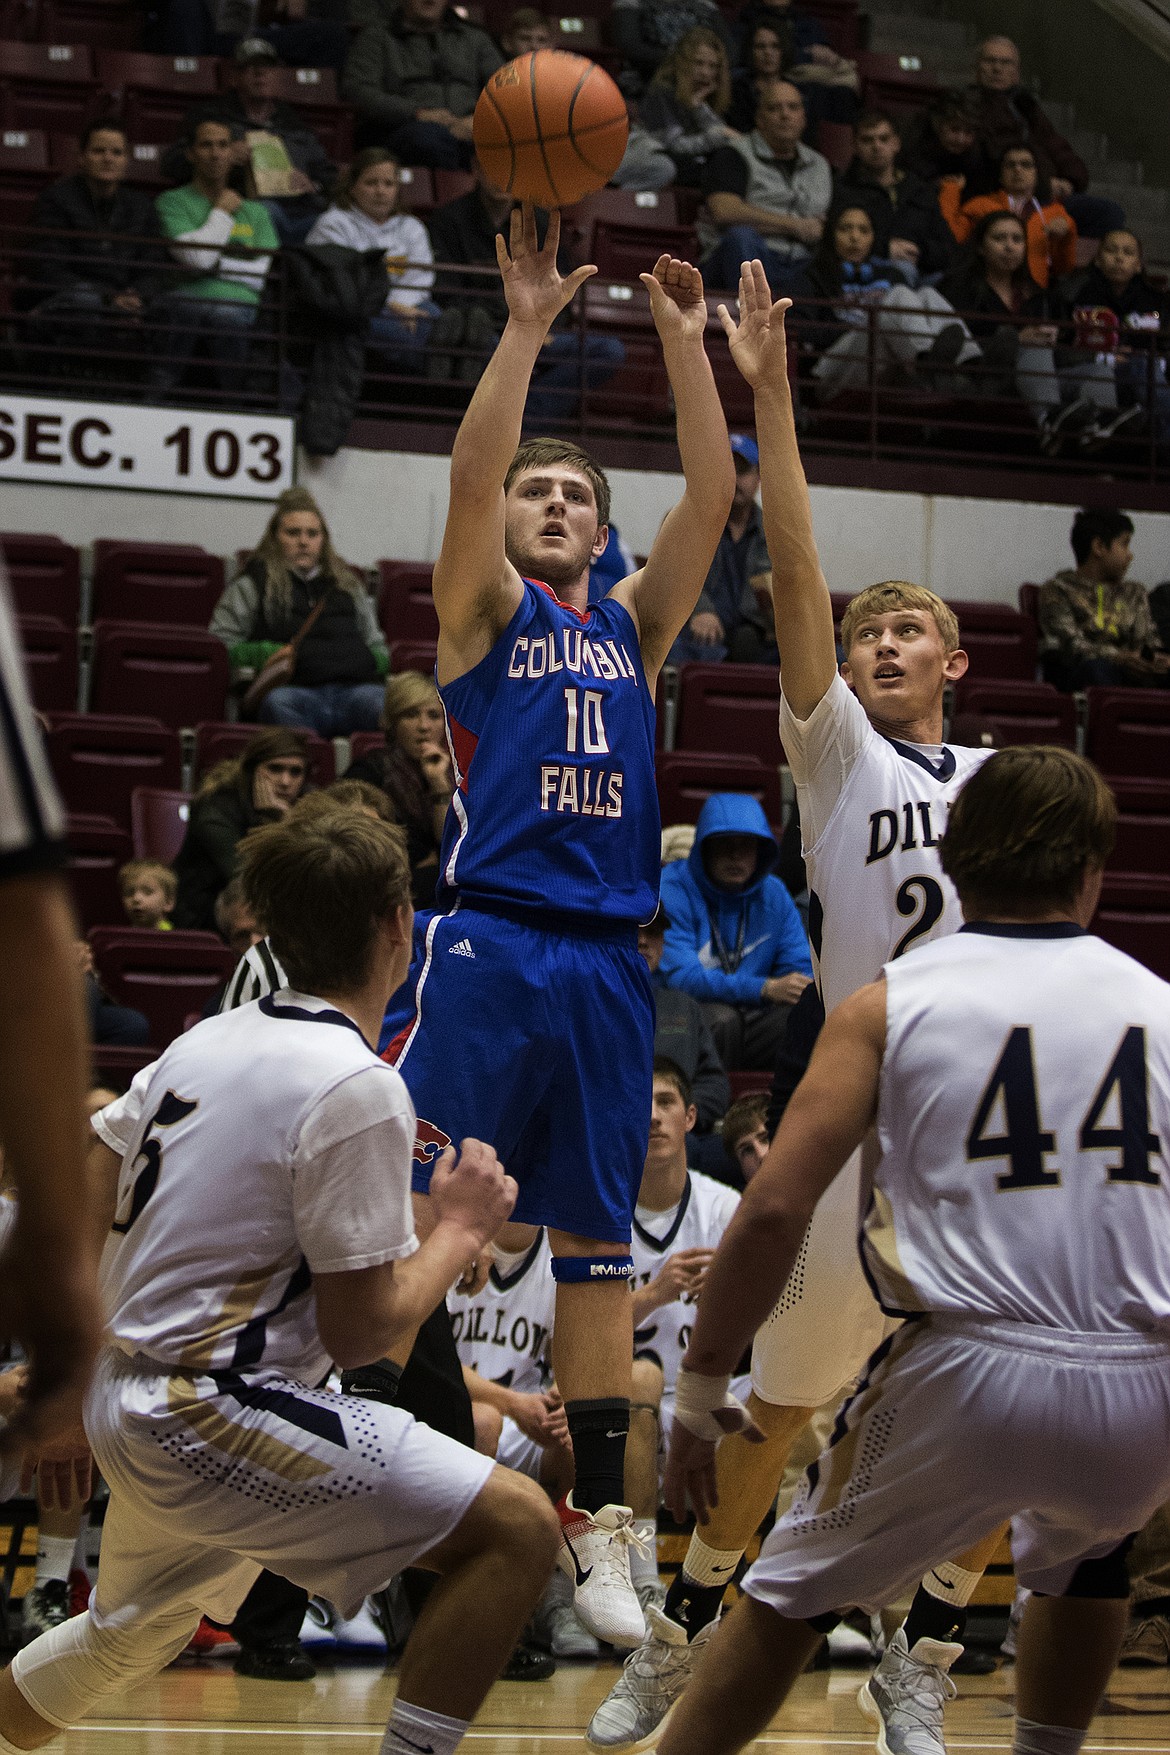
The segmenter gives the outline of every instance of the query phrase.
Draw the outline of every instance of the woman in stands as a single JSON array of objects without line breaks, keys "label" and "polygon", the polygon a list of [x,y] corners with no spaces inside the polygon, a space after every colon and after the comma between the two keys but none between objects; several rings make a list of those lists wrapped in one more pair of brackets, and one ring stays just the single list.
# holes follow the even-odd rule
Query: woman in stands
[{"label": "woman in stands", "polygon": [[1042,185],[1035,154],[1027,144],[1013,144],[1002,152],[998,169],[999,187],[992,194],[978,195],[963,203],[964,184],[961,178],[946,178],[939,188],[939,206],[958,242],[966,242],[980,219],[992,212],[1012,212],[1019,216],[1026,227],[1029,272],[1038,286],[1047,288],[1052,278],[1071,272],[1076,264],[1077,231],[1074,219],[1060,202],[1051,199],[1045,181]]},{"label": "woman in stands", "polygon": [[384,148],[372,147],[358,153],[338,183],[333,204],[316,220],[306,239],[308,245],[336,244],[356,251],[383,250],[391,288],[383,310],[370,320],[369,343],[386,355],[393,370],[414,370],[426,346],[433,318],[439,315],[439,307],[427,296],[434,282],[433,255],[428,233],[419,218],[397,211],[400,179],[398,161]]},{"label": "woman in stands", "polygon": [[988,395],[1011,395],[1014,391],[1027,403],[1039,429],[1041,451],[1054,455],[1067,440],[1091,427],[1096,410],[1081,377],[1075,372],[1058,375],[1054,350],[1059,335],[1056,298],[1038,286],[1029,269],[1027,232],[1024,221],[1014,213],[991,211],[978,220],[960,260],[941,284],[940,291],[963,317],[982,349],[982,368],[977,385]]},{"label": "woman in stands", "polygon": [[754,119],[760,85],[782,77],[784,56],[784,36],[779,22],[771,23],[761,18],[750,32],[745,45],[745,67],[733,81],[731,108],[728,113],[728,121],[732,127],[743,133],[750,133],[754,126]]},{"label": "woman in stands", "polygon": [[443,710],[433,680],[416,671],[405,671],[387,681],[382,718],[385,747],[357,759],[346,771],[346,778],[366,781],[382,789],[392,802],[397,820],[406,828],[412,876],[413,900],[416,906],[433,907],[440,843],[454,784],[452,767],[447,745]]},{"label": "woman in stands", "polygon": [[191,806],[186,835],[174,863],[179,890],[173,914],[176,928],[216,931],[214,908],[217,897],[235,875],[238,845],[250,830],[263,823],[279,820],[303,792],[308,774],[308,738],[303,732],[278,727],[257,732],[239,757],[219,763],[203,777]]},{"label": "woman in stands", "polygon": [[1062,310],[1073,323],[1077,361],[1095,374],[1099,412],[1095,428],[1086,437],[1091,448],[1117,435],[1132,437],[1140,434],[1152,406],[1158,442],[1170,443],[1170,387],[1167,383],[1167,353],[1170,349],[1170,297],[1146,277],[1140,239],[1130,230],[1114,229],[1102,238],[1091,266],[1057,286]]},{"label": "woman in stands", "polygon": [[730,102],[730,68],[726,45],[716,32],[700,25],[686,32],[656,73],[638,108],[641,125],[672,159],[677,183],[699,189],[707,157],[734,136],[725,119]]},{"label": "woman in stands", "polygon": [[307,488],[291,488],[281,495],[262,539],[219,600],[209,629],[227,645],[233,665],[258,671],[299,637],[292,674],[264,695],[256,715],[264,723],[304,727],[327,739],[378,727],[383,693],[380,680],[388,671],[388,651],[369,595],[355,573],[336,555],[321,513]]}]

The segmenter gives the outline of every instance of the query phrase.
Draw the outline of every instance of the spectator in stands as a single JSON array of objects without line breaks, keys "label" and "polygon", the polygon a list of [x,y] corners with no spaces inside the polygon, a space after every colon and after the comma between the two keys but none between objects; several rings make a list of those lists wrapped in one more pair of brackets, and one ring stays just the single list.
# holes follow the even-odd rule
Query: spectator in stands
[{"label": "spectator in stands", "polygon": [[443,710],[433,678],[408,669],[387,679],[380,721],[385,735],[384,747],[357,758],[346,771],[346,778],[376,786],[389,798],[396,820],[405,827],[412,878],[412,897],[416,907],[433,907],[441,843],[454,785]]},{"label": "spectator in stands", "polygon": [[738,1173],[742,1185],[746,1187],[761,1166],[768,1150],[767,1113],[769,1099],[766,1093],[756,1092],[739,1099],[730,1106],[724,1118],[722,1130],[722,1142],[728,1160]]},{"label": "spectator in stands", "polygon": [[1131,564],[1132,519],[1116,510],[1080,510],[1075,516],[1070,535],[1076,566],[1057,573],[1040,587],[1041,660],[1046,678],[1064,691],[1094,686],[1166,686],[1170,678],[1170,654],[1162,648],[1145,587],[1125,577]]},{"label": "spectator in stands", "polygon": [[125,132],[119,125],[103,122],[89,125],[81,135],[79,171],[50,185],[39,195],[30,220],[34,231],[49,234],[36,238],[34,272],[38,299],[33,331],[38,341],[76,349],[76,355],[46,362],[50,370],[85,371],[93,356],[113,347],[121,351],[149,351],[155,340],[143,323],[167,276],[158,220],[151,197],[124,185],[129,156]]},{"label": "spectator in stands", "polygon": [[131,926],[170,931],[173,924],[171,918],[177,894],[177,880],[171,868],[160,862],[149,860],[135,860],[122,865],[118,874],[119,892],[128,922]]},{"label": "spectator in stands", "polygon": [[321,211],[337,174],[324,148],[299,111],[275,97],[280,59],[270,41],[255,35],[240,42],[231,60],[231,89],[192,108],[187,120],[184,141],[178,143],[163,156],[163,172],[176,178],[182,175],[186,147],[202,120],[222,122],[231,129],[233,140],[232,167],[246,172],[251,164],[251,149],[246,137],[252,131],[277,136],[290,162],[290,193],[277,197],[259,196],[273,221],[282,244],[301,243]]},{"label": "spectator in stands", "polygon": [[[215,900],[214,915],[216,929],[224,943],[240,958],[265,936],[263,928],[257,920],[239,878],[233,878]],[[215,1003],[205,1008],[205,1016],[219,1010],[218,998],[222,998],[222,988]]]},{"label": "spectator in stands", "polygon": [[874,227],[874,254],[912,267],[916,279],[940,274],[947,269],[955,253],[955,242],[942,215],[935,186],[901,167],[902,140],[897,124],[887,112],[875,109],[863,111],[855,125],[855,151],[853,159],[836,180],[835,204],[862,206]]},{"label": "spectator in stands", "polygon": [[[1047,181],[1051,199],[1063,204],[1084,236],[1098,237],[1125,222],[1123,211],[1114,200],[1085,194],[1090,177],[1083,161],[1050,120],[1037,99],[1020,82],[1020,59],[1017,45],[1007,36],[990,36],[979,46],[975,82],[969,91],[976,110],[979,136],[991,166],[997,168],[1008,145],[1025,144],[1032,148],[1038,167]],[[972,187],[967,191],[970,196],[986,191]]]},{"label": "spectator in stands", "polygon": [[354,0],[350,15],[366,27],[351,45],[343,79],[343,94],[358,110],[360,144],[386,146],[402,164],[466,169],[471,160],[472,113],[483,86],[502,60],[488,33],[462,19],[447,0],[404,0],[393,10],[378,0]]},{"label": "spectator in stands", "polygon": [[979,140],[978,126],[979,110],[975,99],[967,91],[947,90],[938,95],[928,107],[907,125],[901,161],[907,171],[924,182],[938,186],[944,178],[961,179],[969,196],[994,186],[994,171]]},{"label": "spectator in stands", "polygon": [[758,26],[766,24],[778,33],[782,60],[772,74],[796,83],[803,93],[810,129],[822,120],[851,124],[857,112],[860,83],[856,64],[833,50],[819,22],[801,14],[791,0],[749,0],[740,15],[737,60],[750,67],[751,58],[748,46]]},{"label": "spectator in stands", "polygon": [[253,827],[282,818],[303,791],[308,773],[308,746],[306,733],[276,726],[257,732],[240,756],[217,764],[202,778],[191,806],[185,838],[174,863],[179,889],[173,918],[177,928],[215,931],[215,900],[235,876],[239,843]]},{"label": "spectator in stands", "polygon": [[[956,368],[980,358],[980,348],[947,299],[931,286],[914,287],[914,266],[877,255],[874,228],[866,208],[850,204],[832,215],[824,238],[797,289],[798,335],[821,353],[812,370],[822,398],[828,399],[843,391],[868,386],[872,371],[884,380],[895,369],[900,376],[934,389],[954,389]],[[821,304],[812,313],[802,302],[804,298],[832,301],[829,315]],[[880,312],[871,329],[870,310]]]},{"label": "spectator in stands", "polygon": [[524,6],[516,9],[509,15],[498,35],[499,44],[505,58],[510,60],[526,54],[554,47],[551,28],[545,16],[534,7]]},{"label": "spectator in stands", "polygon": [[1170,387],[1167,383],[1167,350],[1170,343],[1170,299],[1145,274],[1140,240],[1130,230],[1120,229],[1108,232],[1101,241],[1092,266],[1062,283],[1058,289],[1062,310],[1074,323],[1074,360],[1091,379],[1090,391],[1099,410],[1094,428],[1086,435],[1091,446],[1121,433],[1134,434],[1152,409],[1156,437],[1161,444],[1170,443]]},{"label": "spectator in stands", "polygon": [[[507,322],[507,307],[497,275],[444,273],[442,265],[497,269],[495,236],[507,233],[513,200],[489,182],[476,162],[474,189],[433,210],[425,218],[436,262],[440,265],[438,287],[444,310],[432,329],[428,373],[437,381],[455,379],[475,385]],[[581,382],[591,389],[601,388],[622,363],[626,354],[620,338],[606,334],[581,335],[566,315],[547,337],[527,400],[525,422],[531,430],[570,420],[577,411]],[[563,275],[572,268],[563,235],[558,261]],[[538,236],[543,243],[546,219],[537,215]]]},{"label": "spectator in stands", "polygon": [[1077,227],[1062,203],[1045,198],[1033,149],[1028,145],[1012,145],[1002,153],[999,166],[999,188],[993,193],[962,201],[963,190],[958,180],[944,180],[937,201],[957,242],[965,242],[980,218],[993,211],[1013,212],[1024,221],[1027,236],[1029,272],[1038,286],[1046,289],[1051,278],[1072,272],[1076,261]]},{"label": "spectator in stands", "polygon": [[158,46],[165,53],[177,56],[231,56],[242,39],[260,36],[271,43],[281,60],[292,66],[341,69],[350,43],[346,20],[346,0],[275,0],[263,10],[269,21],[260,25],[256,0],[163,0],[160,10],[161,36]]},{"label": "spectator in stands", "polygon": [[668,985],[680,988],[700,1001],[722,1063],[728,1070],[773,1068],[789,1011],[812,976],[807,940],[788,890],[771,872],[779,852],[759,802],[744,794],[713,794],[702,807],[690,856],[664,868],[661,883],[662,902],[671,924],[666,933],[661,970]]},{"label": "spectator in stands", "polygon": [[799,90],[788,81],[778,80],[760,87],[753,131],[710,154],[703,179],[706,208],[699,218],[698,229],[703,254],[702,272],[709,287],[737,288],[741,262],[758,257],[763,262],[774,296],[787,296],[821,237],[832,194],[832,174],[825,158],[802,143],[806,110]]},{"label": "spectator in stands", "polygon": [[710,154],[736,136],[724,120],[730,101],[730,67],[726,45],[719,34],[703,25],[686,32],[656,72],[639,105],[639,122],[673,161],[676,183],[695,188],[701,187],[703,170]]},{"label": "spectator in stands", "polygon": [[1092,425],[1096,410],[1077,373],[1058,375],[1054,350],[1059,335],[1056,298],[1037,286],[1028,267],[1028,242],[1023,220],[1016,214],[994,211],[979,219],[960,260],[938,289],[963,317],[982,350],[982,369],[977,386],[988,395],[1018,394],[1028,405],[1039,429],[1041,450],[1052,455],[1069,439]]},{"label": "spectator in stands", "polygon": [[783,76],[784,37],[781,22],[761,18],[753,27],[743,43],[743,67],[733,76],[731,104],[728,113],[728,123],[737,133],[749,133],[753,127],[760,84],[773,82]]},{"label": "spectator in stands", "polygon": [[315,223],[306,240],[309,245],[334,244],[356,251],[383,250],[391,288],[383,310],[369,321],[369,343],[385,354],[395,370],[415,370],[429,338],[432,320],[439,315],[439,308],[428,295],[434,281],[433,259],[429,235],[420,219],[397,211],[400,182],[398,162],[385,148],[369,147],[358,153],[341,178],[333,204]]},{"label": "spectator in stands", "polygon": [[209,630],[227,645],[233,665],[259,670],[275,656],[287,651],[296,659],[290,680],[266,692],[258,707],[258,718],[269,724],[307,727],[324,739],[377,728],[383,702],[382,678],[388,670],[388,652],[368,591],[336,553],[320,510],[308,489],[299,487],[282,492],[261,541],[216,604]]},{"label": "spectator in stands", "polygon": [[716,0],[613,0],[609,18],[609,38],[624,64],[618,81],[627,95],[637,97],[653,78],[658,68],[687,32],[699,26],[712,30],[729,46],[731,40]]},{"label": "spectator in stands", "polygon": [[691,619],[673,647],[670,662],[715,661],[726,657],[739,662],[779,662],[772,631],[771,564],[764,537],[762,517],[757,500],[760,482],[758,445],[750,435],[733,433],[730,440],[736,472],[735,490],[727,524]]},{"label": "spectator in stands", "polygon": [[151,370],[151,382],[158,390],[171,390],[201,337],[205,339],[222,389],[239,394],[249,355],[250,332],[255,324],[264,286],[279,239],[268,213],[260,202],[245,199],[230,186],[234,147],[230,126],[207,119],[197,124],[186,154],[194,175],[188,185],[162,193],[155,201],[163,233],[171,241],[171,254],[190,275],[167,299],[176,322]]},{"label": "spectator in stands", "polygon": [[695,1132],[701,1135],[709,1134],[727,1109],[730,1099],[730,1085],[699,1003],[679,987],[667,986],[660,973],[666,931],[670,924],[661,902],[650,922],[638,928],[638,949],[650,969],[655,1007],[654,1055],[667,1057],[678,1065],[689,1083],[697,1113]]}]

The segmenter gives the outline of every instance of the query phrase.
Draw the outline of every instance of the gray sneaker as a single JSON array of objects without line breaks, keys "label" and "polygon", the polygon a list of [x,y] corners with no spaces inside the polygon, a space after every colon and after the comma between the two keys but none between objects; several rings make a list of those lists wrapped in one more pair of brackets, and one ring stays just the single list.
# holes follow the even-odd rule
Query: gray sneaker
[{"label": "gray sneaker", "polygon": [[558,1569],[553,1575],[534,1616],[534,1631],[536,1643],[544,1646],[558,1659],[596,1660],[600,1655],[600,1643],[578,1618],[573,1605],[573,1585]]},{"label": "gray sneaker", "polygon": [[589,1746],[608,1755],[632,1755],[653,1746],[674,1703],[681,1695],[691,1676],[695,1657],[710,1639],[719,1618],[702,1629],[689,1644],[684,1629],[651,1605],[646,1614],[648,1630],[646,1638],[625,1660],[622,1675],[596,1710],[585,1734]]},{"label": "gray sneaker", "polygon": [[1127,1666],[1164,1667],[1170,1664],[1170,1618],[1160,1613],[1135,1621],[1127,1632],[1119,1658],[1120,1664]]},{"label": "gray sneaker", "polygon": [[881,1755],[944,1755],[943,1714],[945,1702],[954,1698],[957,1690],[947,1671],[964,1650],[961,1644],[919,1638],[912,1651],[908,1651],[904,1629],[899,1628],[889,1641],[880,1664],[858,1693],[858,1704],[865,1718],[877,1728],[876,1746]]},{"label": "gray sneaker", "polygon": [[657,1576],[635,1584],[635,1591],[645,1615],[651,1607],[660,1611],[664,1609],[667,1594],[665,1585]]}]

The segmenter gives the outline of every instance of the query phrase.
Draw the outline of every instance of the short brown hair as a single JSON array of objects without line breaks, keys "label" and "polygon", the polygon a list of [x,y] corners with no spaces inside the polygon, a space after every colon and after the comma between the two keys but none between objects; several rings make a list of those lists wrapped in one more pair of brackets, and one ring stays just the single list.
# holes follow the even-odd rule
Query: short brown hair
[{"label": "short brown hair", "polygon": [[178,887],[176,873],[167,865],[153,860],[134,860],[124,864],[118,871],[119,892],[123,895],[131,884],[143,878],[151,877],[157,880],[169,907],[175,901]]},{"label": "short brown hair", "polygon": [[653,1059],[653,1078],[669,1082],[678,1092],[685,1106],[690,1107],[693,1101],[690,1083],[682,1069],[675,1060],[667,1056],[655,1055]]},{"label": "short brown hair", "polygon": [[505,496],[520,473],[532,469],[543,469],[563,464],[578,470],[587,477],[593,489],[600,527],[609,524],[611,504],[610,486],[604,473],[585,451],[570,442],[551,437],[542,437],[525,441],[518,448],[507,471],[504,484]]},{"label": "short brown hair", "polygon": [[335,186],[333,199],[336,205],[348,210],[353,206],[352,193],[355,184],[368,169],[384,164],[390,164],[397,172],[400,161],[384,147],[371,146],[359,151],[348,165],[343,170]]},{"label": "short brown hair", "polygon": [[1113,849],[1117,806],[1095,766],[1061,746],[1023,745],[996,752],[969,779],[952,805],[939,853],[943,870],[955,885],[966,910],[978,914],[1038,914],[1074,904],[1087,872],[1102,867]]},{"label": "short brown hair", "polygon": [[721,1136],[727,1156],[735,1162],[735,1153],[740,1142],[766,1124],[769,1099],[767,1092],[753,1092],[735,1101],[728,1110],[723,1120]]},{"label": "short brown hair", "polygon": [[290,811],[282,821],[255,829],[241,844],[240,873],[246,897],[256,917],[264,922],[273,948],[294,987],[308,993],[348,992],[360,988],[368,977],[376,933],[387,917],[411,899],[410,872],[403,829],[334,803],[330,806]]},{"label": "short brown hair", "polygon": [[862,620],[900,608],[916,610],[930,614],[936,623],[945,648],[949,653],[960,646],[960,632],[957,619],[950,607],[928,588],[905,581],[895,580],[876,583],[862,590],[847,605],[841,622],[841,641],[847,659],[858,625]]},{"label": "short brown hair", "polygon": [[395,823],[397,819],[391,800],[382,789],[368,782],[353,778],[342,778],[331,783],[319,796],[344,809],[362,810],[387,823]]}]

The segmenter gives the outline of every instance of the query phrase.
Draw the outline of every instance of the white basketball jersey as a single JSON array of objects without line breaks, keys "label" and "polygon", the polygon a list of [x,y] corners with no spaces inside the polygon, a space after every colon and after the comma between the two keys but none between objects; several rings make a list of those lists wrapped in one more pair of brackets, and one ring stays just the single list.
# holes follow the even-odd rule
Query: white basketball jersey
[{"label": "white basketball jersey", "polygon": [[1170,986],[1094,936],[1059,926],[969,928],[888,967],[887,1034],[861,1258],[884,1306],[892,1315],[926,1311],[986,1315],[1081,1332],[1170,1329]]},{"label": "white basketball jersey", "polygon": [[[683,1195],[676,1207],[659,1213],[637,1206],[632,1230],[633,1288],[643,1287],[655,1279],[669,1257],[685,1250],[717,1247],[739,1204],[740,1194],[703,1173],[688,1171]],[[652,1311],[635,1333],[635,1355],[652,1358],[662,1367],[665,1393],[673,1393],[682,1359],[689,1344],[697,1300],[688,1295]]]},{"label": "white basketball jersey", "polygon": [[416,1249],[409,1193],[416,1116],[402,1078],[372,1052],[354,1023],[324,1002],[286,989],[257,1003],[208,1019],[180,1037],[136,1078],[129,1092],[92,1118],[99,1138],[123,1156],[115,1221],[102,1258],[103,1287],[114,1345],[171,1366],[213,1373],[275,1368],[306,1383],[321,1382],[330,1364],[316,1329],[313,1273],[342,1273],[401,1259]]},{"label": "white basketball jersey", "polygon": [[483,1290],[473,1297],[453,1291],[447,1301],[460,1361],[485,1378],[522,1393],[539,1393],[552,1378],[548,1357],[553,1327],[556,1284],[552,1275],[552,1259],[546,1231],[542,1231],[523,1261],[509,1273],[503,1275],[494,1262]]},{"label": "white basketball jersey", "polygon": [[992,752],[988,750],[906,744],[885,737],[875,731],[858,701],[839,674],[807,720],[797,721],[782,694],[779,731],[795,782],[810,893],[809,934],[819,988],[827,1013],[862,986],[876,979],[885,963],[928,941],[955,932],[963,921],[957,895],[940,867],[937,850],[950,804],[970,775]]}]

